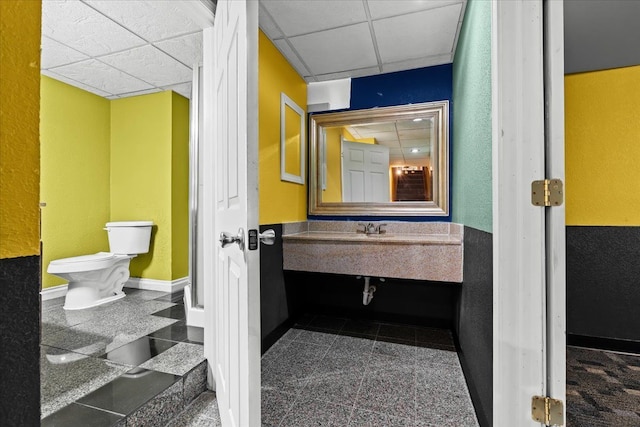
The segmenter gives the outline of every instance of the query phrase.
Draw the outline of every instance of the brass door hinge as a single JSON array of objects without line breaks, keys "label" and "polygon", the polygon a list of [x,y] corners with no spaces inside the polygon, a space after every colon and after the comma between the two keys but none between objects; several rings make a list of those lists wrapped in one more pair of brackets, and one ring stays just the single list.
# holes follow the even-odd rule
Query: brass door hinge
[{"label": "brass door hinge", "polygon": [[531,187],[531,200],[533,205],[538,206],[558,206],[563,204],[563,184],[561,180],[557,179],[544,179],[546,180],[533,181]]},{"label": "brass door hinge", "polygon": [[545,425],[550,426],[562,426],[564,418],[564,408],[563,401],[541,396],[532,396],[532,419]]}]

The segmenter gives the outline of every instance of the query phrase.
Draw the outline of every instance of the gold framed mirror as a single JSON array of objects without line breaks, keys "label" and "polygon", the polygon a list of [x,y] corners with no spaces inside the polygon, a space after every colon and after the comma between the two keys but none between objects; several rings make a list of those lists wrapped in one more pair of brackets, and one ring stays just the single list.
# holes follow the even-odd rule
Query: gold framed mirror
[{"label": "gold framed mirror", "polygon": [[433,102],[341,112],[315,114],[310,116],[309,133],[310,152],[309,185],[309,215],[389,216],[449,216],[449,100]]}]

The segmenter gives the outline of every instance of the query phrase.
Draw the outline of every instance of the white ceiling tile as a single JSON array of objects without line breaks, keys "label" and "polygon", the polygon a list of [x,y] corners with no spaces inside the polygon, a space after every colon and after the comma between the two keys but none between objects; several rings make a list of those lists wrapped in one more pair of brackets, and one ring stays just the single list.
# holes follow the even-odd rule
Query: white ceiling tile
[{"label": "white ceiling tile", "polygon": [[85,4],[76,0],[62,1],[49,0],[43,2],[42,7],[43,14],[42,21],[42,34],[74,49],[90,56],[101,55],[126,49],[144,44],[143,40]]},{"label": "white ceiling tile", "polygon": [[403,147],[410,149],[413,148],[417,147],[421,147],[421,151],[423,154],[430,151],[429,144],[429,139],[428,137],[424,138],[424,137],[420,139],[403,139],[402,142]]},{"label": "white ceiling tile", "polygon": [[71,79],[63,75],[54,72],[50,70],[42,70],[41,73],[42,74],[70,85],[94,94],[99,96],[106,97],[111,96],[111,94],[107,92],[100,90],[96,88]]},{"label": "white ceiling tile", "polygon": [[373,22],[374,29],[381,58],[384,63],[451,53],[452,51],[461,10],[461,4],[454,5],[391,18],[387,18]]},{"label": "white ceiling tile", "polygon": [[88,4],[148,41],[153,42],[192,32],[197,29],[202,29],[202,26],[185,14],[184,10],[177,1],[123,0],[84,0]]},{"label": "white ceiling tile", "polygon": [[379,66],[373,66],[375,67],[370,67],[359,69],[333,73],[328,73],[315,76],[317,81],[321,81],[334,80],[346,78],[354,78],[375,75],[380,73]]},{"label": "white ceiling tile", "polygon": [[141,47],[106,56],[100,58],[101,61],[125,72],[130,75],[141,79],[155,86],[163,86],[179,82],[192,81],[192,70],[169,56],[155,47],[148,45]]},{"label": "white ceiling tile", "polygon": [[43,36],[41,44],[41,68],[45,69],[84,60],[89,58],[88,56],[52,39]]},{"label": "white ceiling tile", "polygon": [[95,59],[80,62],[55,68],[51,70],[73,80],[90,86],[112,94],[117,94],[149,89],[153,87],[149,84]]},{"label": "white ceiling tile", "polygon": [[171,90],[183,96],[188,99],[191,99],[192,89],[192,84],[193,83],[189,82],[187,83],[183,83],[175,85],[168,86],[163,88],[165,90]]},{"label": "white ceiling tile", "polygon": [[259,10],[259,26],[262,31],[267,35],[270,40],[275,40],[283,37],[282,33],[273,19],[264,6],[264,2],[261,0]]},{"label": "white ceiling tile", "polygon": [[111,96],[107,96],[104,98],[111,100],[118,99],[121,97],[117,95],[109,95]]},{"label": "white ceiling tile", "polygon": [[431,128],[432,124],[432,119],[424,119],[419,121],[407,120],[401,120],[397,122],[397,130],[412,129],[422,129],[426,131]]},{"label": "white ceiling tile", "polygon": [[136,91],[124,93],[119,94],[118,98],[122,98],[136,96],[145,95],[160,92],[163,90],[159,88],[152,88],[150,89],[143,90],[139,91]]},{"label": "white ceiling tile", "polygon": [[463,2],[462,0],[397,0],[391,1],[369,0],[367,1],[372,19],[377,19],[411,13],[429,9],[433,9],[453,4],[459,4]]},{"label": "white ceiling tile", "polygon": [[311,73],[316,75],[370,67],[378,65],[368,24],[363,23],[346,27],[290,38],[292,44],[309,68]]},{"label": "white ceiling tile", "polygon": [[414,69],[452,63],[453,61],[453,55],[450,53],[422,58],[412,59],[389,63],[383,63],[382,65],[383,73],[387,73]]},{"label": "white ceiling tile", "polygon": [[195,33],[166,40],[153,44],[157,47],[181,62],[188,67],[192,68],[194,64],[202,64],[202,31]]},{"label": "white ceiling tile", "polygon": [[289,0],[263,0],[261,3],[273,18],[285,35],[289,37],[338,27],[366,21],[366,14],[362,1],[329,1]]},{"label": "white ceiling tile", "polygon": [[307,68],[300,60],[296,53],[289,45],[285,40],[281,39],[273,42],[276,46],[285,57],[291,65],[295,68],[299,75],[303,76],[311,74],[310,73]]}]

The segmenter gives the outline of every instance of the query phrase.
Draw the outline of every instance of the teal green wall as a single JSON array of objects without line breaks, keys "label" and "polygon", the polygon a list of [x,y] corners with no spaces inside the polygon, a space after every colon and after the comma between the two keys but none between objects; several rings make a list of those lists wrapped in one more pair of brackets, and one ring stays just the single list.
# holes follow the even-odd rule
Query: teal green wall
[{"label": "teal green wall", "polygon": [[465,15],[453,65],[453,137],[452,155],[453,159],[452,174],[452,221],[487,232],[492,232],[492,138],[491,115],[491,2],[482,0],[470,0],[467,4]]}]

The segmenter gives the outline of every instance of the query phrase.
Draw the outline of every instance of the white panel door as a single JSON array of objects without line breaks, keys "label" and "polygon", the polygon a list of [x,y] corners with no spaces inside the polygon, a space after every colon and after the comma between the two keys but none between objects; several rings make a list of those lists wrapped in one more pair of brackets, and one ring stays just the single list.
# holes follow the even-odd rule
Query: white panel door
[{"label": "white panel door", "polygon": [[211,99],[205,120],[211,124],[205,130],[208,146],[206,150],[209,171],[205,175],[207,197],[205,204],[206,220],[211,222],[205,225],[207,266],[205,272],[206,286],[214,288],[206,302],[205,349],[215,383],[221,419],[224,427],[252,427],[260,425],[260,310],[259,249],[248,250],[248,230],[258,230],[258,198],[257,81],[258,3],[254,1],[236,0],[218,0],[212,36],[205,31],[205,65],[211,65],[212,72],[205,74],[205,91]]},{"label": "white panel door", "polygon": [[531,415],[531,400],[534,395],[547,396],[565,401],[565,316],[565,205],[545,208],[531,205],[531,181],[545,179],[564,179],[564,125],[563,2],[520,0],[492,3],[493,198],[494,286],[493,422],[494,426],[542,426]]},{"label": "white panel door", "polygon": [[347,141],[342,138],[341,143],[342,167],[342,202],[390,202],[389,177],[389,149],[385,146]]}]

